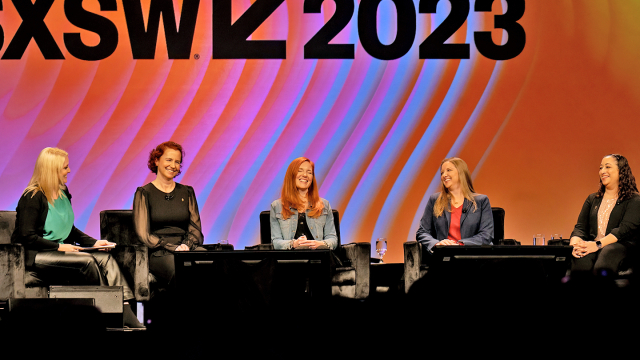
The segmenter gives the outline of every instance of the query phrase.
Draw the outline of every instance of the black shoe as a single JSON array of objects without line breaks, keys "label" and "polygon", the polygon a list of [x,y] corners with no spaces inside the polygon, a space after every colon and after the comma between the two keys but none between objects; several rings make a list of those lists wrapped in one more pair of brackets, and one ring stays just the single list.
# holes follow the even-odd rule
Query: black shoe
[{"label": "black shoe", "polygon": [[138,329],[146,329],[146,327],[141,323],[139,321],[133,312],[131,308],[130,304],[124,304],[123,311],[123,320],[124,326],[125,328]]}]

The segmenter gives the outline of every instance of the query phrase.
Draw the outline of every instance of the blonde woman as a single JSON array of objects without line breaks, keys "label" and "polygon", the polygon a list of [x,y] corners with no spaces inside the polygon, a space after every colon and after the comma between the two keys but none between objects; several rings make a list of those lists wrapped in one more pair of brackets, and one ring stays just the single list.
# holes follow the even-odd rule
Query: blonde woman
[{"label": "blonde woman", "polygon": [[66,185],[70,171],[68,153],[58,148],[44,148],[38,156],[32,177],[18,203],[15,229],[12,235],[12,242],[22,244],[26,249],[26,266],[42,280],[50,285],[78,284],[87,285],[122,286],[125,303],[123,316],[125,326],[139,328],[143,327],[136,318],[128,302],[135,298],[117,264],[108,252],[81,252],[82,247],[101,247],[111,244],[105,240],[97,240],[85,234],[74,226],[74,214],[71,205],[71,196]]},{"label": "blonde woman", "polygon": [[441,164],[441,191],[432,195],[429,199],[420,223],[415,239],[422,244],[427,250],[431,251],[435,245],[491,245],[494,234],[494,225],[490,202],[487,196],[475,193],[468,167],[462,159],[453,157],[444,159]]}]

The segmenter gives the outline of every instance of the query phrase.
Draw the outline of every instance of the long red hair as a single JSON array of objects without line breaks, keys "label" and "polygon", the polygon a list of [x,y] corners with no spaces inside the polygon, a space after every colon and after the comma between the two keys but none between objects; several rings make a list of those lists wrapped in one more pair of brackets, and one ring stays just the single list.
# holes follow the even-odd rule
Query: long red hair
[{"label": "long red hair", "polygon": [[307,199],[310,209],[309,216],[314,218],[320,216],[324,207],[319,194],[315,174],[315,165],[311,160],[305,157],[299,157],[291,162],[286,172],[281,193],[282,210],[282,214],[285,219],[287,219],[293,214],[289,207],[292,207],[298,209],[298,211],[305,211],[306,205],[300,197],[296,185],[296,179],[300,166],[305,162],[309,162],[311,166],[313,178],[310,187],[308,188]]}]

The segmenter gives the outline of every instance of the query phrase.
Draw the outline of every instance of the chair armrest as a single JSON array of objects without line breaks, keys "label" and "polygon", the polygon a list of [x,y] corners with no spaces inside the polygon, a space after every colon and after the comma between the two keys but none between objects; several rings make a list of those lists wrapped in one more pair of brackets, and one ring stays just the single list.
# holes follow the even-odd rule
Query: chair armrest
[{"label": "chair armrest", "polygon": [[0,300],[6,300],[10,298],[25,298],[25,251],[23,245],[13,244],[0,244]]},{"label": "chair armrest", "polygon": [[112,254],[116,260],[129,284],[133,286],[132,290],[137,301],[148,301],[150,297],[149,268],[149,255],[147,246],[139,244],[134,245],[117,245]]},{"label": "chair armrest", "polygon": [[340,246],[344,255],[351,263],[355,270],[356,275],[355,292],[355,299],[363,299],[368,297],[370,292],[370,268],[371,244],[367,242],[360,242],[358,243],[351,243]]},{"label": "chair armrest", "polygon": [[416,241],[411,241],[403,243],[404,253],[404,266],[405,292],[408,292],[413,283],[420,278],[420,266],[422,262],[422,253],[421,244]]},{"label": "chair armrest", "polygon": [[257,250],[261,251],[268,250],[274,250],[273,244],[269,243],[270,244],[259,244],[251,246],[245,246],[245,250]]},{"label": "chair armrest", "polygon": [[550,239],[549,241],[548,239],[547,245],[552,246],[569,246],[570,244],[570,239]]},{"label": "chair armrest", "polygon": [[505,245],[516,246],[520,246],[521,244],[522,243],[514,239],[501,239],[499,240],[494,240],[493,246],[494,245],[500,245],[504,246]]}]

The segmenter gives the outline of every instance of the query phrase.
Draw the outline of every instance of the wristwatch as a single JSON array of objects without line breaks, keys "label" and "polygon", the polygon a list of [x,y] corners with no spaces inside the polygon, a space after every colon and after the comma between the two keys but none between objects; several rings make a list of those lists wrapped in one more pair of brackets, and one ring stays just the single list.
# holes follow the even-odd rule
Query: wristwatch
[{"label": "wristwatch", "polygon": [[603,247],[601,242],[600,240],[596,240],[595,242],[598,249],[602,249],[602,247]]}]

